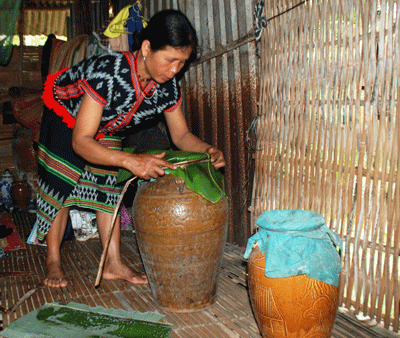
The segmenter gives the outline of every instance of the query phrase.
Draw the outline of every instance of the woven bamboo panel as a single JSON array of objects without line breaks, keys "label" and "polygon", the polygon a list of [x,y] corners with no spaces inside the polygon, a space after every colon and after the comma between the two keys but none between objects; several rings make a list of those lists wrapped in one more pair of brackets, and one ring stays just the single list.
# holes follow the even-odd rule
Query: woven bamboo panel
[{"label": "woven bamboo panel", "polygon": [[342,254],[344,270],[341,279],[341,304],[356,313],[381,323],[395,332],[399,332],[399,256],[400,180],[399,167],[400,123],[398,115],[398,103],[400,66],[399,51],[399,15],[398,2],[394,0],[374,1],[345,0],[312,2],[272,0],[265,2],[264,13],[268,23],[262,34],[261,59],[260,110],[256,126],[256,160],[252,200],[252,226],[263,211],[275,209],[304,209],[318,212],[325,216],[327,225],[341,236],[345,243]]}]

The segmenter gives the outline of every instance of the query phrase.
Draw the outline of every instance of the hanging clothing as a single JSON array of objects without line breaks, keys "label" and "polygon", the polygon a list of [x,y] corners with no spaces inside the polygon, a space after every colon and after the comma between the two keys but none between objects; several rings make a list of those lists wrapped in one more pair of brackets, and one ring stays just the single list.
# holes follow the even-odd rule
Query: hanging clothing
[{"label": "hanging clothing", "polygon": [[[128,32],[128,33],[132,33],[139,30],[143,29],[144,25],[143,24],[143,14],[138,3],[135,4],[135,5],[129,8],[129,15],[128,19],[126,23],[126,28]],[[128,42],[130,47],[133,43],[133,39],[131,34],[128,34]]]},{"label": "hanging clothing", "polygon": [[0,65],[7,66],[10,60],[12,52],[13,46],[12,42],[15,31],[15,26],[17,21],[21,3],[21,0],[0,0],[0,37]]},{"label": "hanging clothing", "polygon": [[119,36],[125,32],[125,26],[127,19],[128,21],[129,14],[129,10],[132,5],[131,5],[124,7],[114,18],[110,23],[107,28],[104,32],[104,35],[110,38],[115,38]]},{"label": "hanging clothing", "polygon": [[130,49],[128,41],[128,37],[127,34],[122,34],[118,37],[113,38],[109,38],[109,47],[111,50],[112,51],[129,51]]},{"label": "hanging clothing", "polygon": [[[104,35],[110,38],[116,38],[123,34],[132,33],[137,30],[144,28],[147,24],[144,19],[140,4],[136,3],[135,5],[129,5],[123,8],[114,18],[110,23],[107,28],[104,32]],[[132,43],[132,41],[129,42]]]}]

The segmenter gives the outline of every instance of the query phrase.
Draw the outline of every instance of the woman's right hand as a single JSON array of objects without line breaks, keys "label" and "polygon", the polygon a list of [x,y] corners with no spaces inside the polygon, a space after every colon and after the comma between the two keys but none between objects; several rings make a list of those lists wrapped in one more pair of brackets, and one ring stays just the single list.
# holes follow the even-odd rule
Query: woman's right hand
[{"label": "woman's right hand", "polygon": [[98,142],[95,137],[98,130],[103,112],[102,106],[95,102],[88,94],[84,94],[77,116],[73,132],[72,143],[72,147],[77,154],[87,161],[94,164],[100,164],[105,166],[122,167],[128,170],[134,175],[147,180],[161,176],[165,174],[164,168],[176,169],[176,166],[164,160],[165,152],[153,155],[147,154],[132,154],[118,150],[108,148]]},{"label": "woman's right hand", "polygon": [[126,154],[128,155],[124,161],[123,160],[122,166],[136,176],[143,179],[148,180],[152,178],[156,178],[165,174],[165,169],[169,168],[173,170],[177,169],[177,166],[162,159],[166,153],[164,152],[159,154]]}]

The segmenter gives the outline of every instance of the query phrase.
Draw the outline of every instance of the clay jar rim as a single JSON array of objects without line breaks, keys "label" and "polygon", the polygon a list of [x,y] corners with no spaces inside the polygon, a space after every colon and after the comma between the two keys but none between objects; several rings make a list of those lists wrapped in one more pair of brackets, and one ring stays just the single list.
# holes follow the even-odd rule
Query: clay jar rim
[{"label": "clay jar rim", "polygon": [[20,179],[22,180],[15,180],[11,186],[15,186],[18,185],[23,184],[29,187],[30,188],[31,188],[30,184],[26,181],[28,180]]}]

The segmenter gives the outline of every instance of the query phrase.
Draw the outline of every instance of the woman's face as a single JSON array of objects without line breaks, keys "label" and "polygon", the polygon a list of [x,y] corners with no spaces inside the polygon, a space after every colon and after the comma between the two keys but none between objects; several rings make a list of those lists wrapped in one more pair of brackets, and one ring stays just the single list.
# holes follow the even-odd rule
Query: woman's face
[{"label": "woman's face", "polygon": [[164,83],[172,79],[182,69],[189,58],[190,58],[192,50],[190,46],[177,48],[169,46],[164,47],[166,48],[156,51],[152,51],[150,47],[147,52],[144,56],[146,57],[144,62],[145,68],[150,77],[154,80],[159,83]]}]

